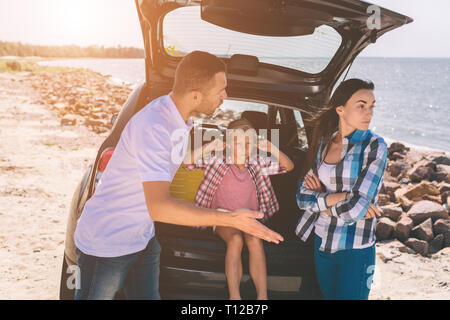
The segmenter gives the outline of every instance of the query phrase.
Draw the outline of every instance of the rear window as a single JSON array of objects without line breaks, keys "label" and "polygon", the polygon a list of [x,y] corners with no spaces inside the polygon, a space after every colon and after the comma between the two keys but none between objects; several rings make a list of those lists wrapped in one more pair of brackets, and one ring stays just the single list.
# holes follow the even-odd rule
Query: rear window
[{"label": "rear window", "polygon": [[252,111],[256,112],[263,113],[267,116],[268,110],[268,105],[266,104],[247,101],[225,99],[220,107],[211,115],[207,115],[203,114],[200,116],[192,116],[195,125],[200,125],[204,123],[214,124],[223,127],[221,128],[226,128],[231,121],[239,119],[244,111]]},{"label": "rear window", "polygon": [[244,54],[258,57],[259,61],[298,70],[312,74],[317,74],[325,69],[337,51],[342,41],[340,34],[330,26],[323,25],[315,29],[314,34],[301,36],[277,37],[261,36],[242,33],[217,26],[201,19],[199,6],[177,8],[166,15],[163,22],[163,40],[166,53],[172,56],[183,56],[194,50],[206,51],[221,57],[230,57],[234,54]]}]

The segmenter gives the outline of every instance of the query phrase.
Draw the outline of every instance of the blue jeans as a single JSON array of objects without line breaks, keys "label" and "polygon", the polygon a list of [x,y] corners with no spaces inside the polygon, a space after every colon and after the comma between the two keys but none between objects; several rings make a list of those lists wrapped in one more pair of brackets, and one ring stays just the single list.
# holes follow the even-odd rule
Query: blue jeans
[{"label": "blue jeans", "polygon": [[159,300],[159,263],[161,248],[156,238],[157,237],[153,237],[144,250],[134,253],[122,256],[110,258],[98,257],[85,254],[77,248],[78,266],[80,270],[81,283],[81,288],[75,290],[75,300],[112,300],[119,291],[123,288],[127,299],[138,300]]},{"label": "blue jeans", "polygon": [[325,299],[330,300],[367,300],[368,298],[372,282],[375,264],[375,245],[361,249],[351,249],[341,250],[334,253],[328,253],[319,250],[322,239],[315,234],[315,247],[314,252],[316,273],[321,291]]}]

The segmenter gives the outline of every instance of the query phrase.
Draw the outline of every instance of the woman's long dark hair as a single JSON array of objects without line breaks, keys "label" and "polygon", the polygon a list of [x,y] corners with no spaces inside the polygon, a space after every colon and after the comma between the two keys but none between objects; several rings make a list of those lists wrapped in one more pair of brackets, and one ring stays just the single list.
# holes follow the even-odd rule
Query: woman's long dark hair
[{"label": "woman's long dark hair", "polygon": [[305,126],[309,127],[313,127],[312,141],[309,145],[309,149],[307,157],[306,167],[307,169],[305,173],[311,168],[316,158],[321,139],[329,143],[332,135],[338,128],[339,118],[335,109],[337,107],[345,105],[352,96],[355,93],[359,90],[364,89],[374,90],[374,85],[372,82],[354,78],[341,82],[324,108],[321,109],[318,113],[305,123]]}]

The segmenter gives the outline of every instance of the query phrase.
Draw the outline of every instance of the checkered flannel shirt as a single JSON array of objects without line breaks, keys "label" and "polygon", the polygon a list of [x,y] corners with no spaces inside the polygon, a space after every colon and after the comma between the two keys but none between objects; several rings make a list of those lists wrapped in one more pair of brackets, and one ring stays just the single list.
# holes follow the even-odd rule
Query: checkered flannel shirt
[{"label": "checkered flannel shirt", "polygon": [[[264,157],[257,155],[246,159],[245,166],[248,170],[256,186],[258,205],[258,211],[263,212],[265,216],[260,220],[265,221],[279,210],[279,205],[270,180],[269,175],[281,174],[287,172],[285,167],[279,165],[279,162],[269,157]],[[189,170],[200,169],[206,169],[204,176],[200,184],[194,203],[201,207],[210,208],[214,196],[223,178],[230,168],[231,160],[224,157],[207,156],[199,159],[192,164],[184,165],[185,169]]]},{"label": "checkered flannel shirt", "polygon": [[[378,193],[381,188],[387,161],[387,145],[383,138],[368,130],[356,130],[343,139],[343,143],[341,155],[341,159],[333,170],[330,182],[336,192],[350,192],[348,198],[330,207],[331,212],[330,223],[325,226],[325,239],[322,239],[320,250],[331,253],[344,249],[358,248],[375,241],[376,217],[369,219],[364,219],[371,203],[376,205],[378,201]],[[295,232],[303,241],[307,240],[321,211],[328,210],[325,198],[329,192],[318,192],[310,190],[304,187],[304,177],[299,184],[297,192],[297,203],[300,209],[305,210],[298,222]],[[321,141],[315,162],[307,174],[315,173],[318,177],[318,169],[322,163],[325,145],[324,141]],[[334,131],[332,138],[339,132]],[[326,190],[323,183],[322,190]]]}]

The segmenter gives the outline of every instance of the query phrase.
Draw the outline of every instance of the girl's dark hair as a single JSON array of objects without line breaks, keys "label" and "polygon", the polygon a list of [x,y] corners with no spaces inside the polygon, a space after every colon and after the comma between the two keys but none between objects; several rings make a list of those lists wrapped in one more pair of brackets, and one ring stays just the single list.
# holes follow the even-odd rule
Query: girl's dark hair
[{"label": "girl's dark hair", "polygon": [[346,104],[353,94],[362,89],[374,90],[374,85],[371,81],[367,81],[355,78],[341,82],[324,108],[323,108],[314,116],[309,120],[304,122],[306,127],[313,127],[312,141],[309,145],[309,149],[308,153],[306,167],[308,171],[311,168],[316,157],[321,140],[329,143],[332,134],[338,129],[339,117],[335,109]]}]

